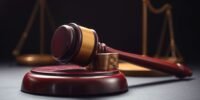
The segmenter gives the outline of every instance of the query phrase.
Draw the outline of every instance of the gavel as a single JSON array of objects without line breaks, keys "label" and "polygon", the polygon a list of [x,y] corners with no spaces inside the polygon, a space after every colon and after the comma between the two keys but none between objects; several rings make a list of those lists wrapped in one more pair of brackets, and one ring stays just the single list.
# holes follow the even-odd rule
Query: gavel
[{"label": "gavel", "polygon": [[185,77],[192,76],[192,72],[190,68],[183,64],[177,63],[171,63],[161,59],[135,54],[122,51],[112,48],[103,43],[100,43],[98,36],[95,30],[78,25],[74,23],[69,23],[71,24],[63,25],[57,28],[53,36],[51,43],[51,48],[52,54],[56,60],[62,63],[66,63],[70,62],[84,66],[88,65],[94,58],[97,53],[118,53],[120,59],[124,60],[143,66],[147,68],[156,70],[170,74],[174,75],[179,78],[183,78]]}]

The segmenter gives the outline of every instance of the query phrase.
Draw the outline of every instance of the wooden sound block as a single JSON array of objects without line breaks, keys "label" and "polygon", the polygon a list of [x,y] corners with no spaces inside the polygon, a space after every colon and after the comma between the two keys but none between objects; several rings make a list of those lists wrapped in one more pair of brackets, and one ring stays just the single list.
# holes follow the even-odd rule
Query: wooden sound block
[{"label": "wooden sound block", "polygon": [[62,65],[58,66],[54,66],[38,67],[31,70],[30,72],[26,73],[23,79],[21,90],[24,92],[36,94],[46,95],[59,96],[81,96],[100,95],[109,94],[126,92],[128,90],[127,83],[127,82],[124,76],[121,72],[117,70],[105,71],[91,71],[87,70],[83,67],[82,67],[75,65]]},{"label": "wooden sound block", "polygon": [[119,64],[119,70],[125,74],[125,75],[130,76],[143,76],[147,77],[148,75],[148,77],[157,76],[166,76],[170,75],[159,71],[154,70],[143,67],[136,64],[130,63],[125,61],[121,61]]}]

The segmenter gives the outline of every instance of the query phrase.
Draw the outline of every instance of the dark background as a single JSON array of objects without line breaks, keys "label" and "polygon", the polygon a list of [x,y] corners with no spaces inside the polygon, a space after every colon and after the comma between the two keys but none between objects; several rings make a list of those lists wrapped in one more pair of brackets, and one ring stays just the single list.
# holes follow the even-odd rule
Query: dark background
[{"label": "dark background", "polygon": [[[103,42],[115,48],[141,54],[141,34],[142,0],[46,0],[54,20],[56,27],[66,23],[74,22],[80,25],[95,29],[99,35],[103,38]],[[159,7],[168,2],[173,5],[173,17],[174,23],[175,37],[176,43],[184,58],[186,62],[195,62],[199,61],[199,30],[199,20],[200,16],[199,12],[199,4],[198,0],[189,1],[187,0],[161,0],[159,1],[151,0],[153,5],[156,7]],[[36,0],[0,0],[0,60],[3,61],[10,60],[14,60],[12,52],[19,40],[21,35],[25,28],[30,15]],[[163,15],[155,15],[149,13],[149,47],[149,55],[153,55],[155,52],[163,19]],[[32,27],[28,37],[22,49],[22,53],[39,53],[39,16],[37,16]],[[46,43],[45,52],[50,53],[50,41],[54,30],[50,26],[46,19],[46,32],[45,34],[46,38],[45,45]]]}]

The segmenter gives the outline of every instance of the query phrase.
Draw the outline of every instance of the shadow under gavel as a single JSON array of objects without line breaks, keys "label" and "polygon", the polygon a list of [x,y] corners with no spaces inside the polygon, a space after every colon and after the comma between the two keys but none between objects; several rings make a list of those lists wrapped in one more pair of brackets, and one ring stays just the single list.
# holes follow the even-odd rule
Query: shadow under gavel
[{"label": "shadow under gavel", "polygon": [[156,70],[174,75],[179,78],[183,78],[188,76],[192,76],[192,71],[186,66],[182,64],[178,63],[171,63],[164,60],[159,59],[140,55],[126,52],[114,49],[104,44],[99,42],[98,36],[95,30],[91,29],[78,25],[74,23],[69,24],[58,27],[53,36],[51,45],[52,53],[56,60],[60,62],[65,63],[72,62],[83,66],[89,64],[97,53],[107,53],[111,52],[112,53],[114,52],[119,54],[119,58],[139,65],[143,66],[147,68]]}]

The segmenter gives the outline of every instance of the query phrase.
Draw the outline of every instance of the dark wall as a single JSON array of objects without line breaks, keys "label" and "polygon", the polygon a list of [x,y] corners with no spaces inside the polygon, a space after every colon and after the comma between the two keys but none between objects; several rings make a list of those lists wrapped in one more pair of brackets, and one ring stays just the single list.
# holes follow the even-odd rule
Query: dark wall
[{"label": "dark wall", "polygon": [[[142,0],[47,0],[48,5],[52,15],[55,22],[56,28],[60,25],[72,22],[91,28],[95,29],[99,35],[103,38],[103,42],[113,47],[131,52],[141,53],[141,12]],[[199,22],[198,18],[200,18],[198,8],[198,4],[197,0],[190,3],[188,0],[169,0],[155,1],[151,0],[154,6],[159,7],[167,2],[171,3],[173,7],[173,14],[175,34],[175,38],[179,49],[187,61],[194,61],[199,60],[198,55],[199,47],[198,40],[198,33],[200,32],[198,26]],[[0,57],[1,60],[11,60],[15,57],[12,56],[12,51],[15,47],[19,39],[27,24],[27,22],[36,0],[1,0],[0,3]],[[157,45],[160,29],[161,31],[161,26],[163,15],[156,15],[150,14],[149,23],[149,47],[148,45],[150,55],[154,55],[152,54],[155,53],[155,49]],[[32,27],[28,37],[22,49],[22,53],[35,53],[39,52],[39,17],[37,16]],[[49,47],[50,45],[50,41],[53,31],[50,24],[46,22],[46,42],[45,40],[46,48],[46,52],[50,53]]]}]

